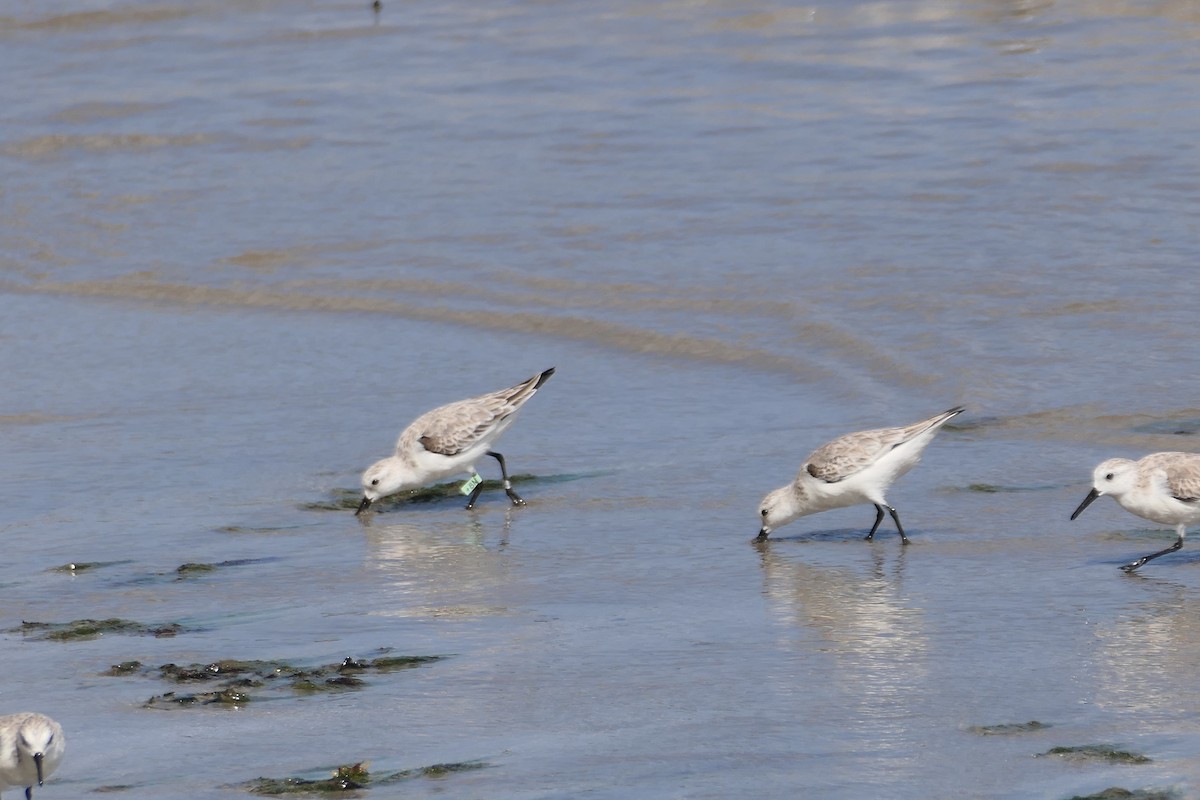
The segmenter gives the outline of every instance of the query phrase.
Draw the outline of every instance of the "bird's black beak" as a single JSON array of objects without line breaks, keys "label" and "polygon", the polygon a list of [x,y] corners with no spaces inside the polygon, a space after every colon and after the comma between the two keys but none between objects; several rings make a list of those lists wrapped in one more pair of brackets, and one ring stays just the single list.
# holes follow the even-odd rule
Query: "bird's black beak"
[{"label": "bird's black beak", "polygon": [[1070,518],[1072,520],[1076,519],[1094,500],[1101,496],[1101,492],[1094,487],[1073,513]]},{"label": "bird's black beak", "polygon": [[39,752],[34,754],[33,757],[36,767],[38,783],[39,787],[43,785],[43,754]]},{"label": "bird's black beak", "polygon": [[364,511],[368,509],[372,503],[372,501],[368,496],[364,496],[357,509],[355,513],[355,517],[359,515]]},{"label": "bird's black beak", "polygon": [[757,536],[754,541],[759,542],[767,541],[770,532],[768,528],[764,527],[759,531]]}]

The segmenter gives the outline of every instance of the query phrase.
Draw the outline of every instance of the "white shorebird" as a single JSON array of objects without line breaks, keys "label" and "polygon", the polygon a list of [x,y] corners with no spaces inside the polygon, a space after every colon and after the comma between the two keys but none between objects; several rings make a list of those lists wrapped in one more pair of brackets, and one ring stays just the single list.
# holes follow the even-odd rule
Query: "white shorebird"
[{"label": "white shorebird", "polygon": [[553,367],[515,386],[440,407],[421,415],[402,432],[397,443],[395,454],[376,463],[367,469],[362,477],[364,496],[355,514],[360,514],[379,498],[408,489],[418,488],[436,480],[464,473],[473,476],[464,486],[464,493],[471,492],[466,509],[472,509],[482,489],[482,480],[475,471],[475,463],[485,454],[499,461],[505,490],[513,505],[524,505],[524,501],[512,489],[503,456],[489,448],[513,422],[518,411],[555,372]]},{"label": "white shorebird", "polygon": [[1108,459],[1096,467],[1093,474],[1093,488],[1069,518],[1074,521],[1098,496],[1111,495],[1122,508],[1142,518],[1162,524],[1175,526],[1178,539],[1172,546],[1143,557],[1120,568],[1127,572],[1132,572],[1154,558],[1181,549],[1187,525],[1200,522],[1200,454],[1177,452],[1161,452],[1148,455],[1137,461],[1121,458]]},{"label": "white shorebird", "polygon": [[908,541],[895,509],[886,503],[885,494],[892,483],[918,463],[923,451],[944,424],[966,409],[955,407],[934,417],[908,426],[855,432],[838,438],[818,449],[809,456],[793,482],[768,494],[760,504],[761,526],[756,541],[765,541],[772,531],[802,516],[828,510],[866,503],[874,504],[878,515],[866,539],[871,540],[883,519],[885,508],[890,513],[905,545]]},{"label": "white shorebird", "polygon": [[25,787],[25,798],[31,800],[34,782],[40,787],[45,779],[57,769],[65,751],[65,738],[61,726],[48,716],[38,713],[25,712],[0,716],[0,792],[9,787]]}]

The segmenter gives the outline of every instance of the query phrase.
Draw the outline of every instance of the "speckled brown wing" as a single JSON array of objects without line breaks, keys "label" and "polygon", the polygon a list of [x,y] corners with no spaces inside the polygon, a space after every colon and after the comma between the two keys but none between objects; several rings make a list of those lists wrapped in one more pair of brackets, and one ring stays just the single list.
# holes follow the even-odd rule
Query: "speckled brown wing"
[{"label": "speckled brown wing", "polygon": [[810,455],[802,469],[814,478],[830,483],[838,482],[870,466],[892,449],[933,429],[939,428],[953,417],[963,412],[963,407],[957,406],[935,416],[903,427],[877,429],[847,434],[823,446]]},{"label": "speckled brown wing", "polygon": [[829,483],[837,482],[851,476],[874,463],[884,454],[905,440],[906,428],[887,428],[847,434],[819,448],[810,455],[803,468],[810,476]]},{"label": "speckled brown wing", "polygon": [[1165,472],[1167,487],[1172,496],[1181,501],[1191,503],[1200,503],[1200,455],[1180,453],[1154,454],[1172,457],[1159,459],[1153,456],[1146,458],[1147,462],[1153,459],[1147,466],[1161,469]]},{"label": "speckled brown wing", "polygon": [[475,445],[488,432],[518,409],[499,397],[491,395],[445,406],[423,416],[413,423],[415,438],[427,451],[453,457]]},{"label": "speckled brown wing", "polygon": [[552,368],[515,386],[440,407],[420,416],[403,432],[397,445],[397,456],[410,452],[413,446],[419,446],[432,453],[448,456],[455,456],[476,445],[520,408],[554,372]]}]

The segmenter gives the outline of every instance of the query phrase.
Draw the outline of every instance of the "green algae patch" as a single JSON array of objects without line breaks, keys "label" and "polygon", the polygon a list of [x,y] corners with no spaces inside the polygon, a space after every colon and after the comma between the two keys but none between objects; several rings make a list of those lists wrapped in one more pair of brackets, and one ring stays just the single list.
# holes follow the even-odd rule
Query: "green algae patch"
[{"label": "green algae patch", "polygon": [[182,666],[171,663],[158,667],[161,678],[178,682],[224,680],[233,678],[243,679],[247,676],[252,675],[264,680],[296,674],[302,671],[282,661],[224,659],[206,664],[195,664]]},{"label": "green algae patch", "polygon": [[138,672],[177,684],[209,684],[211,690],[194,693],[169,692],[151,697],[143,706],[149,708],[170,709],[217,705],[240,705],[253,700],[361,689],[369,684],[364,676],[414,668],[441,660],[447,656],[391,656],[386,648],[376,652],[385,654],[374,658],[347,657],[338,662],[310,667],[297,666],[281,660],[249,660],[227,659],[198,664],[164,664],[156,668],[145,668],[138,662],[126,662],[128,671],[114,671],[123,665],[115,665],[106,675],[126,675]]},{"label": "green algae patch", "polygon": [[246,704],[252,700],[249,695],[236,689],[229,687],[218,691],[189,694],[170,692],[152,697],[143,704],[143,708],[169,709],[211,705],[217,704],[236,707]]},{"label": "green algae patch", "polygon": [[34,638],[53,641],[70,641],[94,639],[107,634],[136,635],[162,637],[172,637],[187,630],[178,623],[169,623],[161,625],[151,625],[118,618],[98,619],[82,619],[64,623],[52,623],[23,621],[21,626],[10,631],[34,636]]},{"label": "green algae patch", "polygon": [[376,785],[386,785],[416,778],[439,779],[447,778],[456,773],[473,771],[487,768],[491,765],[486,762],[477,760],[464,762],[442,763],[391,773],[380,777],[375,780]]},{"label": "green algae patch", "polygon": [[480,761],[443,763],[378,775],[370,774],[364,761],[334,768],[329,777],[318,779],[291,777],[279,779],[261,777],[244,783],[239,786],[250,793],[268,796],[275,796],[293,794],[331,794],[369,789],[373,786],[385,786],[408,780],[422,778],[434,780],[448,778],[454,774],[486,768],[490,764]]},{"label": "green algae patch", "polygon": [[337,676],[322,680],[309,677],[298,678],[292,682],[291,687],[294,692],[309,694],[362,687],[366,685],[366,681],[350,676]]},{"label": "green algae patch", "polygon": [[413,668],[441,660],[445,656],[400,656],[390,657],[387,656],[363,661],[358,661],[348,657],[338,666],[338,670],[343,673],[354,671],[373,671],[388,672]]},{"label": "green algae patch", "polygon": [[337,767],[330,777],[316,780],[297,778],[276,779],[259,777],[242,785],[247,791],[256,794],[270,796],[317,793],[322,794],[348,792],[366,788],[371,778],[364,762]]},{"label": "green algae patch", "polygon": [[981,735],[1014,735],[1042,730],[1053,727],[1049,724],[1033,720],[1025,723],[1008,723],[991,725],[973,726],[966,730],[970,733]]},{"label": "green algae patch", "polygon": [[1131,790],[1120,787],[1110,787],[1100,792],[1089,795],[1075,795],[1069,800],[1178,800],[1179,795],[1172,791],[1166,790]]},{"label": "green algae patch", "polygon": [[1142,764],[1151,763],[1152,759],[1142,754],[1119,749],[1110,745],[1085,745],[1066,747],[1067,746],[1054,747],[1039,756],[1054,756],[1070,761],[1085,761],[1089,762],[1098,761],[1111,764]]},{"label": "green algae patch", "polygon": [[412,772],[416,772],[416,776],[434,779],[444,778],[456,773],[481,769],[488,766],[481,762],[462,762],[460,763],[449,763],[437,764],[420,768]]}]

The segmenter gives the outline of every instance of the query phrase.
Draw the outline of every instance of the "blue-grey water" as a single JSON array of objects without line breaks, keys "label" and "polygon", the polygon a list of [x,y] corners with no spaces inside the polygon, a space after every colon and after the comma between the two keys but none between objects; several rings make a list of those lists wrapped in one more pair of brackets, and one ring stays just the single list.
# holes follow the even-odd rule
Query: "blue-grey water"
[{"label": "blue-grey water", "polygon": [[[255,776],[321,778],[332,766],[367,760],[374,775],[462,761],[483,767],[372,787],[358,796],[501,798],[1069,798],[1116,786],[1200,798],[1200,548],[1191,544],[1127,577],[1116,568],[1174,537],[1103,500],[1069,523],[1100,459],[1198,447],[1200,11],[1190,0],[914,0],[910,2],[458,2],[323,0],[83,0],[67,3],[0,2],[0,713],[39,709],[64,723],[68,757],[36,797],[230,798]],[[459,498],[390,508],[360,519],[341,504],[409,420],[430,407],[514,383],[553,364],[559,368],[501,444],[529,505],[515,510],[494,490],[470,513]],[[912,422],[959,403],[969,410],[890,493],[914,543],[903,549],[889,524],[868,544],[869,506],[804,518],[754,547],[760,496],[790,479],[811,449],[844,431]],[[157,665],[274,658],[309,667],[376,654],[445,657],[329,693],[252,687],[248,703],[165,710],[142,707],[151,696],[205,690],[157,678]],[[109,617],[186,627],[180,634],[48,641],[20,624]],[[1150,763],[1071,762],[1039,753],[1095,743],[1143,754]],[[980,727],[1037,721],[1049,728],[984,736]],[[146,669],[123,677],[102,674],[129,659]],[[191,562],[228,565],[200,575],[175,572]]]}]

